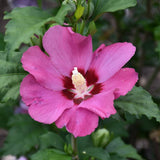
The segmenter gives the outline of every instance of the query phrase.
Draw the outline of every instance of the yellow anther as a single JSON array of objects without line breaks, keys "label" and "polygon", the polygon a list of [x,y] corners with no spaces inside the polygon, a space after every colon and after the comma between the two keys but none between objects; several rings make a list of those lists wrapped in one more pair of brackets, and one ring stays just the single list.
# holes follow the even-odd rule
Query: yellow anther
[{"label": "yellow anther", "polygon": [[80,93],[80,94],[86,91],[87,89],[86,81],[82,74],[78,72],[77,67],[74,67],[74,70],[72,72],[72,82],[74,86],[78,93]]}]

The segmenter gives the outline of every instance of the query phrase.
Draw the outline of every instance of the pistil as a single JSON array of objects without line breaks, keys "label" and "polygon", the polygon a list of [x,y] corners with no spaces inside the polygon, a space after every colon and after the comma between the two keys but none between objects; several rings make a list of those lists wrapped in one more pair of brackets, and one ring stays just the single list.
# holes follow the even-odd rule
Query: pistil
[{"label": "pistil", "polygon": [[78,71],[77,67],[74,67],[74,70],[72,72],[72,82],[77,92],[77,93],[81,94],[87,91],[87,88],[86,81],[82,74],[79,72]]}]

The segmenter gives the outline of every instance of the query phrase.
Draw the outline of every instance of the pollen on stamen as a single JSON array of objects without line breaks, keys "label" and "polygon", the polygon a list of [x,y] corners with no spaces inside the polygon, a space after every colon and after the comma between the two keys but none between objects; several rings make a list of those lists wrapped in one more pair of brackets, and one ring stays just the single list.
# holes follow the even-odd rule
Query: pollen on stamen
[{"label": "pollen on stamen", "polygon": [[78,71],[77,67],[74,67],[74,70],[72,72],[72,82],[74,86],[77,91],[77,92],[82,93],[86,91],[87,89],[86,81],[82,74],[79,72]]}]

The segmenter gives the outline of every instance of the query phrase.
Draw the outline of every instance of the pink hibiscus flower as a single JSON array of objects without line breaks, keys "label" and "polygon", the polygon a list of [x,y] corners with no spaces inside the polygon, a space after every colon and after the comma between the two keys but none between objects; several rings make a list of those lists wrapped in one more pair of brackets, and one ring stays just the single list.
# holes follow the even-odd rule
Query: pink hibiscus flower
[{"label": "pink hibiscus flower", "polygon": [[137,73],[132,68],[121,68],[135,53],[135,47],[130,43],[118,43],[108,46],[102,45],[92,54],[92,41],[91,36],[86,37],[72,31],[71,28],[64,27],[57,25],[58,26],[51,27],[45,34],[43,38],[43,46],[47,54],[41,51],[39,47],[37,46],[30,47],[23,55],[22,60],[23,68],[30,73],[30,74],[25,77],[21,83],[20,92],[22,99],[29,108],[28,112],[33,119],[42,123],[50,124],[55,122],[56,126],[60,128],[64,127],[76,137],[79,136],[85,136],[93,132],[98,125],[99,116],[103,119],[107,118],[111,115],[117,113],[113,105],[113,101],[121,95],[125,95],[129,91],[130,91],[135,84],[138,78]]}]

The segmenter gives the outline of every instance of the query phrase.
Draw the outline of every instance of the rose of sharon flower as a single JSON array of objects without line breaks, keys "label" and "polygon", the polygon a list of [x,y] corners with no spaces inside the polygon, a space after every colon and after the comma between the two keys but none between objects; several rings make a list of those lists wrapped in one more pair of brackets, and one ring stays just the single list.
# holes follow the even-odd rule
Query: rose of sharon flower
[{"label": "rose of sharon flower", "polygon": [[109,46],[102,45],[92,54],[92,41],[91,36],[86,37],[74,32],[68,27],[64,27],[57,25],[58,26],[51,27],[45,34],[43,38],[43,46],[47,54],[46,54],[37,46],[30,47],[23,55],[22,60],[23,68],[30,73],[30,74],[25,77],[21,83],[20,92],[22,99],[29,108],[28,111],[31,117],[35,120],[42,123],[49,124],[55,122],[56,126],[60,128],[64,127],[76,137],[79,136],[85,136],[93,132],[98,125],[99,116],[103,119],[107,118],[116,113],[116,111],[113,105],[113,101],[121,95],[125,95],[129,91],[130,91],[135,84],[138,78],[137,74],[133,68],[121,68],[135,53],[135,47],[130,43],[116,43]]}]

